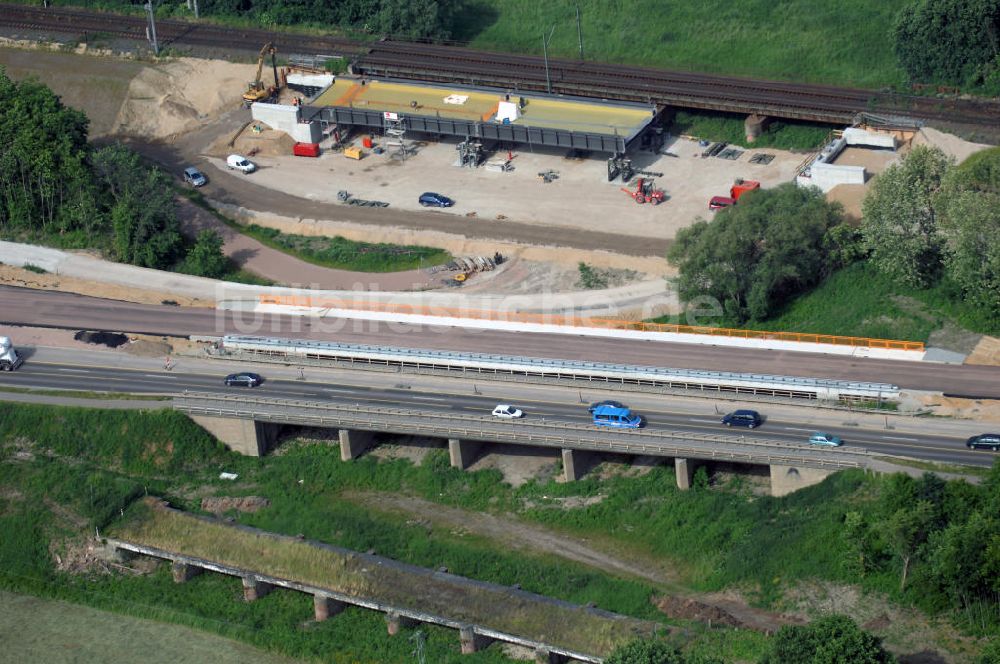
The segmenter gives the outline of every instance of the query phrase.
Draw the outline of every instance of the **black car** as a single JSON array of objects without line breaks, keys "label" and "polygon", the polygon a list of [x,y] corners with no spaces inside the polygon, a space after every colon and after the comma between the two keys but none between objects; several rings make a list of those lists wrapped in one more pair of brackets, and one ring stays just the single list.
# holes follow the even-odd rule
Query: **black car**
[{"label": "black car", "polygon": [[602,406],[608,406],[613,408],[624,409],[628,408],[625,404],[612,400],[605,400],[600,402],[592,403],[588,408],[588,410],[592,415],[596,409]]},{"label": "black car", "polygon": [[722,423],[727,426],[741,426],[749,428],[757,428],[763,421],[761,416],[757,411],[751,410],[737,410],[722,417]]},{"label": "black car", "polygon": [[454,201],[448,197],[434,192],[425,192],[419,196],[418,201],[421,206],[428,207],[451,207],[454,205]]},{"label": "black car", "polygon": [[966,444],[969,449],[988,449],[995,452],[1000,450],[1000,434],[996,433],[987,433],[968,438]]},{"label": "black car", "polygon": [[224,381],[226,386],[256,387],[263,382],[263,378],[258,374],[250,372],[229,374]]}]

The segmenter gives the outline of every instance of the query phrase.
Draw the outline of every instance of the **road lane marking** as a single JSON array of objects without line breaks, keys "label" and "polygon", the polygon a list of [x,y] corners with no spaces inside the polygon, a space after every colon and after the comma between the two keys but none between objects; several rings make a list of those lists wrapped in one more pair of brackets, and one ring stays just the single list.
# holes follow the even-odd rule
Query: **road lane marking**
[{"label": "road lane marking", "polygon": [[711,424],[717,424],[715,425],[722,424],[717,420],[709,420],[689,418],[688,421],[693,422]]},{"label": "road lane marking", "polygon": [[60,372],[77,373],[92,373],[91,371],[79,369],[65,368],[57,368],[56,370]]},{"label": "road lane marking", "polygon": [[911,442],[919,442],[919,439],[915,438],[904,437],[890,436],[880,436],[880,438],[884,439]]},{"label": "road lane marking", "polygon": [[817,430],[813,429],[808,429],[792,427],[783,427],[784,430],[792,431],[809,432],[813,432]]}]

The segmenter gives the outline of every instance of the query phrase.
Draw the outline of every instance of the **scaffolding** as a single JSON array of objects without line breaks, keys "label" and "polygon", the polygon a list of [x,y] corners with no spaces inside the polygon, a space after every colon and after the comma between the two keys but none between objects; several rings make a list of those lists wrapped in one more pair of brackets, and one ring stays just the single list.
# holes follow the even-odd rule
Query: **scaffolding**
[{"label": "scaffolding", "polygon": [[384,116],[384,131],[385,139],[384,143],[387,155],[405,161],[407,153],[407,148],[405,140],[406,127],[403,118],[394,114],[386,113]]},{"label": "scaffolding", "polygon": [[485,157],[485,153],[483,145],[480,141],[476,140],[471,137],[468,137],[456,146],[459,155],[457,165],[461,167],[477,168],[483,161]]}]

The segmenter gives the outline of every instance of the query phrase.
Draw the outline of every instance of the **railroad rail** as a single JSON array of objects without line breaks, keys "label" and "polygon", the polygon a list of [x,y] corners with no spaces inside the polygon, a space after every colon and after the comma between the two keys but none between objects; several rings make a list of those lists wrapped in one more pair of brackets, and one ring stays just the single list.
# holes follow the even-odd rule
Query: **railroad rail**
[{"label": "railroad rail", "polygon": [[[959,124],[1000,126],[1000,103],[988,100],[944,99],[840,87],[761,80],[550,58],[548,77],[541,57],[479,51],[453,46],[385,40],[372,44],[340,37],[320,36],[244,28],[227,28],[206,23],[166,19],[157,21],[157,32],[163,45],[192,45],[256,51],[263,42],[275,42],[283,52],[320,53],[355,57],[354,70],[358,74],[488,86],[527,92],[547,91],[549,78],[553,93],[833,123],[851,122],[860,113],[877,113],[894,122],[906,123],[906,119],[941,120]],[[91,33],[144,41],[146,22],[142,17],[69,9],[0,5],[0,26],[39,31],[54,31],[77,35]]]}]

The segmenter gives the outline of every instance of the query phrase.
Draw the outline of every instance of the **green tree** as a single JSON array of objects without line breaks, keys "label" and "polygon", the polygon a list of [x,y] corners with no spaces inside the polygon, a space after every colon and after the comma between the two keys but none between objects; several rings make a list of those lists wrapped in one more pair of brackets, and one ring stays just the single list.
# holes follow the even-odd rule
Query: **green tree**
[{"label": "green tree", "polygon": [[960,286],[966,298],[994,319],[1000,320],[1000,147],[974,154],[947,175],[937,200],[940,216],[939,228],[946,245],[945,266],[948,276]]},{"label": "green tree", "polygon": [[63,105],[58,96],[37,80],[29,79],[19,83],[12,81],[0,66],[0,232],[38,234],[64,234],[77,231],[93,232],[104,223],[97,212],[87,159],[87,120],[83,113]]},{"label": "green tree", "polygon": [[896,660],[881,646],[881,639],[860,629],[856,623],[846,616],[832,615],[815,621],[808,626],[785,626],[780,629],[770,644],[770,649],[760,661],[764,664],[890,664]]},{"label": "green tree", "polygon": [[212,230],[203,230],[198,235],[194,244],[188,251],[182,265],[181,271],[187,274],[211,278],[221,278],[228,271],[229,261],[222,251],[223,241],[220,235]]},{"label": "green tree", "polygon": [[902,567],[900,581],[900,591],[905,589],[911,565],[920,548],[926,541],[932,530],[934,518],[934,510],[932,504],[926,500],[919,500],[912,506],[895,511],[882,524],[882,528],[889,546],[900,560]]},{"label": "green tree", "polygon": [[710,222],[702,221],[680,231],[668,254],[669,260],[680,269],[677,285],[680,298],[687,303],[706,296],[720,302],[726,316],[737,323],[765,319],[789,298],[816,284],[828,270],[824,246],[827,230],[842,222],[842,210],[839,205],[827,202],[818,188],[801,188],[789,182],[776,188],[747,194],[736,207],[721,212]]},{"label": "green tree", "polygon": [[881,271],[902,284],[920,287],[929,286],[939,278],[942,268],[944,241],[938,230],[935,197],[952,162],[939,150],[918,145],[900,163],[891,166],[875,179],[863,202],[862,233],[873,264]]},{"label": "green tree", "polygon": [[103,194],[104,203],[110,211],[113,235],[112,248],[117,260],[145,267],[162,268],[170,266],[179,254],[182,246],[170,179],[157,168],[147,166],[135,152],[120,144],[112,144],[93,153],[94,176]]},{"label": "green tree", "polygon": [[1000,53],[1000,0],[920,0],[900,10],[893,28],[893,47],[901,65],[913,81],[941,82],[956,85],[979,84],[995,72],[997,54]]}]

